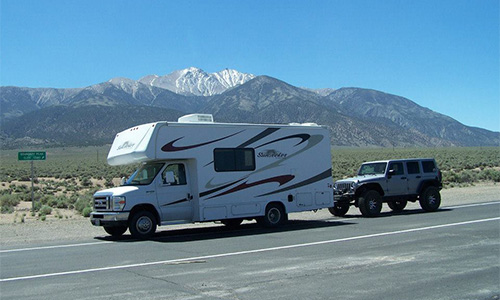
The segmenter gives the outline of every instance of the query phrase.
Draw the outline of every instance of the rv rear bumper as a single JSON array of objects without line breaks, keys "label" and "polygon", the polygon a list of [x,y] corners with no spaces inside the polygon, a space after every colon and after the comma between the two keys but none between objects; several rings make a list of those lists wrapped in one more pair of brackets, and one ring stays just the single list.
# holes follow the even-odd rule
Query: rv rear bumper
[{"label": "rv rear bumper", "polygon": [[91,223],[95,226],[118,226],[127,225],[130,212],[92,212],[90,215],[90,219]]}]

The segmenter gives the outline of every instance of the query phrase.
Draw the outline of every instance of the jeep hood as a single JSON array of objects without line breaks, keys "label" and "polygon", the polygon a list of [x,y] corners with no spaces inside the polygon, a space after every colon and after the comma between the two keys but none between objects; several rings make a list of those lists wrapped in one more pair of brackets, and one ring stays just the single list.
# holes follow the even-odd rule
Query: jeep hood
[{"label": "jeep hood", "polygon": [[366,175],[353,177],[340,180],[336,181],[336,183],[341,183],[360,182],[366,182],[379,180],[385,177],[385,175],[381,174],[376,174],[374,175]]}]

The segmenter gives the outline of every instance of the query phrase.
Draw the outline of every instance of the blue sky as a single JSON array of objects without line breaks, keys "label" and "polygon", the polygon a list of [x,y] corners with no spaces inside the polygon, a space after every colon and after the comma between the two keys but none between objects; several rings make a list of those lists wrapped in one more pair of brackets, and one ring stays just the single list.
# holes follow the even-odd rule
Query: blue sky
[{"label": "blue sky", "polygon": [[228,67],[242,72],[271,76],[300,87],[321,88],[360,87],[374,89],[408,98],[423,106],[452,117],[467,125],[500,131],[499,0],[417,0],[369,0],[340,1],[330,0],[212,0],[180,1],[154,0],[142,1],[120,0],[99,1],[87,0],[0,0],[0,84],[31,87],[82,87],[106,81],[114,77],[137,79],[150,74],[164,75],[176,70],[194,66],[213,73]]}]

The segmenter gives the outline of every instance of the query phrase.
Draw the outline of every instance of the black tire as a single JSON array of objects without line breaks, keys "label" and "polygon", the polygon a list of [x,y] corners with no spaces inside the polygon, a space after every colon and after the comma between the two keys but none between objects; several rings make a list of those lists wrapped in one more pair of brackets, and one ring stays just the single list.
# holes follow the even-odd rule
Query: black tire
[{"label": "black tire", "polygon": [[149,211],[143,210],[135,213],[132,217],[129,222],[129,230],[131,234],[134,238],[141,239],[146,239],[151,237],[155,233],[157,225],[155,216]]},{"label": "black tire", "polygon": [[265,227],[270,228],[276,227],[284,223],[288,218],[286,214],[282,205],[271,203],[266,207],[266,211],[264,216],[257,219],[257,222],[261,225]]},{"label": "black tire", "polygon": [[239,226],[243,221],[243,219],[224,219],[226,220],[221,220],[221,223],[228,227],[229,228],[235,228]]},{"label": "black tire", "polygon": [[388,206],[395,212],[399,212],[403,211],[406,206],[408,201],[406,200],[396,200],[398,201],[394,201],[388,202]]},{"label": "black tire", "polygon": [[110,235],[114,237],[118,237],[123,235],[126,231],[127,230],[127,226],[104,226],[104,230]]},{"label": "black tire", "polygon": [[362,196],[358,198],[358,204],[361,214],[365,217],[375,217],[379,215],[382,208],[382,203],[380,194],[377,191],[373,190],[369,190],[365,192],[364,192]]},{"label": "black tire", "polygon": [[335,216],[342,217],[348,212],[350,206],[349,203],[336,203],[334,207],[332,207],[328,208],[329,212],[333,215]]},{"label": "black tire", "polygon": [[437,211],[439,207],[441,202],[441,198],[440,194],[439,189],[433,186],[430,186],[425,189],[421,194],[419,198],[419,202],[422,209],[428,212],[432,212]]}]

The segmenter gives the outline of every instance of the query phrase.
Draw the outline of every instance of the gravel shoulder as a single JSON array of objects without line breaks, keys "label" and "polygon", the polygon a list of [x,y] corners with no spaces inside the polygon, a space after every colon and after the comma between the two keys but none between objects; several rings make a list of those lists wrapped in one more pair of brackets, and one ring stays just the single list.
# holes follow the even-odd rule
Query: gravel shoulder
[{"label": "gravel shoulder", "polygon": [[[89,219],[76,215],[72,215],[68,218],[49,218],[45,221],[37,220],[33,218],[26,218],[24,223],[19,222],[13,223],[0,222],[0,248],[4,249],[18,247],[29,247],[33,245],[48,245],[58,243],[77,243],[80,241],[87,241],[107,235],[101,227],[96,227],[91,225]],[[442,200],[441,207],[496,201],[500,201],[500,185],[489,183],[481,183],[474,186],[457,188],[445,189],[441,191]],[[331,218],[335,218],[326,209],[316,212],[306,212],[289,215],[291,220],[318,220]],[[175,229],[218,226],[223,226],[222,224],[208,223],[169,226],[167,227],[158,227],[162,231]],[[360,215],[357,208],[351,207],[347,215],[356,216]],[[418,202],[416,203],[409,203],[406,209],[420,209]],[[390,211],[385,204],[383,211]],[[1,218],[5,219],[8,216],[2,215]]]}]

